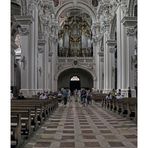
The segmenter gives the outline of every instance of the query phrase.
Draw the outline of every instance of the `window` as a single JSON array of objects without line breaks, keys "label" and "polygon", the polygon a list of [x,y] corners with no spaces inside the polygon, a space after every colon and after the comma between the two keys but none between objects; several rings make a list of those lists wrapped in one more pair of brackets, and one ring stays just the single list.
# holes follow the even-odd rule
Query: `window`
[{"label": "window", "polygon": [[77,76],[73,76],[71,79],[71,81],[80,81],[79,77]]}]

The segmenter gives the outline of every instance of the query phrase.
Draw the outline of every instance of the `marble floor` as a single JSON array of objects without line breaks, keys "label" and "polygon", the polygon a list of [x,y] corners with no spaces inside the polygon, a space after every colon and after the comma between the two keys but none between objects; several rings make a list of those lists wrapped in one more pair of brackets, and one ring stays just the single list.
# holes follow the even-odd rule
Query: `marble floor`
[{"label": "marble floor", "polygon": [[91,105],[83,107],[80,103],[72,101],[70,104],[69,102],[65,108],[63,104],[59,104],[59,107],[50,117],[36,132],[27,142],[24,148],[137,148],[137,126],[134,122],[120,116],[116,114],[105,110],[98,104],[94,103]]}]

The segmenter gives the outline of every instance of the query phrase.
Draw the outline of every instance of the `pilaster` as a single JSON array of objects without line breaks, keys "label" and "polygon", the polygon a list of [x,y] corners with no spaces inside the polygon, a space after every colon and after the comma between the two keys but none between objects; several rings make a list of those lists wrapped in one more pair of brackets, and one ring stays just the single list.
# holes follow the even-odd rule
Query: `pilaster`
[{"label": "pilaster", "polygon": [[115,40],[107,40],[107,42],[106,42],[108,46],[109,54],[109,76],[108,81],[109,79],[108,84],[108,88],[111,90],[115,88],[115,54],[116,48],[115,50],[116,42]]},{"label": "pilaster", "polygon": [[99,80],[99,89],[101,92],[104,88],[104,55],[103,51],[102,51],[98,53],[99,57],[99,78],[98,76]]},{"label": "pilaster", "polygon": [[124,62],[124,63],[126,66],[124,68],[124,73],[125,71],[124,76],[125,76],[124,79],[124,88],[122,88],[126,90],[130,86],[133,91],[133,95],[135,96],[134,88],[135,86],[134,79],[135,79],[134,75],[135,71],[134,62],[135,50],[138,50],[136,49],[135,48],[137,43],[135,43],[136,33],[137,18],[135,17],[124,17],[121,21],[122,25],[123,23],[125,33],[124,36],[125,34],[124,38],[126,46],[125,51],[124,49],[124,54],[126,58]]},{"label": "pilaster", "polygon": [[[21,56],[21,89],[24,90],[28,90],[29,88],[29,84],[30,78],[29,80],[30,74],[29,66],[31,63],[30,59],[30,55],[31,39],[30,41],[31,37],[31,24],[33,20],[32,21],[32,17],[28,16],[15,16],[16,21],[20,24],[21,28],[20,29],[20,33],[19,31],[21,38],[21,47],[22,51]],[[30,95],[28,94],[24,94],[25,96]]]},{"label": "pilaster", "polygon": [[44,79],[45,75],[44,77],[45,73],[45,45],[46,41],[43,39],[39,39],[38,42],[38,74],[37,72],[38,77],[38,81],[36,82],[38,82],[37,87],[39,89],[44,89],[44,82],[45,84]]}]

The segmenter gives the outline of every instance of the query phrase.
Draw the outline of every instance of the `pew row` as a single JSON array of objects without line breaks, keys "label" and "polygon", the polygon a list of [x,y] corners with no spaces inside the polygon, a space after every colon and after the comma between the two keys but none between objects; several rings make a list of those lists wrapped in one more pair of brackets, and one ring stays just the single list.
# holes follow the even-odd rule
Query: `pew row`
[{"label": "pew row", "polygon": [[110,110],[119,114],[123,116],[123,117],[127,117],[133,120],[137,121],[137,98],[131,98],[115,99],[107,99],[103,98],[102,101],[102,107],[108,110]]},{"label": "pew row", "polygon": [[28,98],[30,99],[18,100],[11,100],[11,148],[20,148],[25,139],[29,138],[38,128],[50,115],[58,106],[58,102],[57,99],[42,100],[32,99]]},{"label": "pew row", "polygon": [[102,99],[106,99],[105,98],[107,94],[102,94],[96,93],[92,93],[92,100],[94,100],[96,102],[102,102]]}]

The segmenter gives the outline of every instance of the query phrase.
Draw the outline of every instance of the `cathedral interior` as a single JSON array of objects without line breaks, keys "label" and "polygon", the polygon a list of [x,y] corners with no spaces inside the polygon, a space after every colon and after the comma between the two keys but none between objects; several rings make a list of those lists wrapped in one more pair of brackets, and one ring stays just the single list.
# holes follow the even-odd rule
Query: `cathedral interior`
[{"label": "cathedral interior", "polygon": [[[11,138],[11,148],[65,148],[137,148],[137,70],[138,72],[137,62],[137,0],[11,0],[11,80],[11,94],[14,96],[11,98]],[[83,90],[91,90],[92,104],[86,106],[75,98],[75,90]],[[55,94],[63,89],[72,91],[71,99],[66,107],[57,99],[58,95]],[[106,96],[115,91],[115,94],[121,93],[122,100],[106,100]],[[45,93],[50,93],[49,99],[43,100],[37,99],[39,93]],[[28,113],[28,109],[30,115],[27,119],[31,116],[30,122],[21,119]],[[21,100],[17,99],[19,94],[23,94],[25,99]],[[20,122],[24,123],[27,126],[22,128]],[[25,140],[22,138],[25,134],[28,136]],[[17,124],[14,128],[12,124],[13,122]],[[33,131],[31,131],[32,125],[33,123]],[[40,108],[43,104],[44,109]],[[43,113],[43,117],[39,110]]]}]

